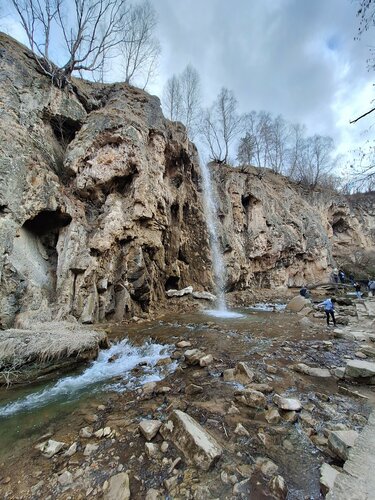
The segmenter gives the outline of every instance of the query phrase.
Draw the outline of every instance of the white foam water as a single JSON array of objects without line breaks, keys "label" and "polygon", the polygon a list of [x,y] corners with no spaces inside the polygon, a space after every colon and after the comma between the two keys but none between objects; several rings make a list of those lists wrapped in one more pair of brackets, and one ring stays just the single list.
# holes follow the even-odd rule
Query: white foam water
[{"label": "white foam water", "polygon": [[217,310],[205,310],[204,313],[210,316],[218,318],[229,319],[242,318],[246,316],[243,314],[232,311],[219,309]]},{"label": "white foam water", "polygon": [[249,309],[260,311],[271,312],[275,311],[277,312],[284,311],[286,307],[286,304],[272,303],[258,303],[249,307]]},{"label": "white foam water", "polygon": [[[95,385],[103,384],[98,390],[117,390],[132,389],[147,382],[160,380],[164,377],[155,365],[161,359],[167,356],[169,346],[148,342],[140,347],[136,347],[129,343],[128,339],[124,339],[107,350],[100,351],[98,358],[85,370],[81,374],[61,378],[53,385],[42,390],[30,394],[24,397],[0,407],[0,417],[6,417],[22,411],[29,411],[35,408],[42,407],[58,399],[74,400],[86,389],[95,390]],[[130,373],[132,369],[141,364],[144,374],[135,376]],[[121,381],[116,383],[103,385],[104,381],[108,381],[114,377],[122,377]],[[172,363],[168,371],[175,369],[176,363]]]}]

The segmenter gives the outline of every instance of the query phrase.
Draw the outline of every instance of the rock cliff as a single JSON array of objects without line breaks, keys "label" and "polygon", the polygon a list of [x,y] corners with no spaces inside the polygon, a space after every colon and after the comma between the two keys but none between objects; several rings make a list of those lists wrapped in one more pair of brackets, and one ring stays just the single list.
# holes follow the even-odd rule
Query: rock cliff
[{"label": "rock cliff", "polygon": [[[118,321],[159,309],[167,303],[166,290],[191,285],[196,290],[212,290],[211,261],[203,207],[198,156],[195,146],[188,141],[184,127],[163,118],[158,98],[124,84],[98,84],[76,79],[70,89],[59,90],[42,74],[28,50],[9,37],[0,35],[0,328],[29,326],[30,322],[63,319],[73,316],[81,322]],[[374,199],[358,200],[334,199],[323,192],[308,193],[286,179],[266,171],[212,166],[219,208],[221,240],[228,269],[228,290],[295,285],[327,279],[335,261],[343,255],[350,256],[357,247],[374,248]]]},{"label": "rock cliff", "polygon": [[198,290],[212,287],[208,243],[199,187],[199,166],[196,149],[187,139],[184,127],[164,120],[158,99],[125,84],[99,85],[76,80],[74,89],[62,91],[53,86],[47,78],[39,74],[35,63],[27,49],[3,34],[0,38],[0,274],[1,280],[0,303],[0,324],[2,328],[12,326],[16,318],[18,327],[34,320],[47,320],[74,316],[85,324],[106,320],[121,320],[154,308],[165,300],[166,289],[192,285]]}]

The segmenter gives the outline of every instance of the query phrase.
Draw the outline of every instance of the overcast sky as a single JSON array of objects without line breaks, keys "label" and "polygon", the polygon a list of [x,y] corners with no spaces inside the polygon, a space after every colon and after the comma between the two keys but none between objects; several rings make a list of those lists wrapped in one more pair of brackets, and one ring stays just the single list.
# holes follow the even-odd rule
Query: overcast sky
[{"label": "overcast sky", "polygon": [[[349,125],[349,120],[368,110],[373,96],[373,84],[374,72],[368,72],[366,66],[369,45],[374,37],[368,34],[359,41],[354,40],[358,26],[356,0],[151,0],[158,14],[158,36],[163,47],[157,79],[148,89],[160,96],[166,80],[174,73],[180,73],[190,62],[198,71],[201,78],[204,103],[210,105],[223,85],[234,91],[241,112],[266,110],[274,114],[281,114],[289,121],[305,124],[310,134],[331,135],[335,140],[338,150],[343,153],[359,144],[365,139],[360,134],[372,124],[372,118],[365,119],[356,125]],[[20,33],[15,24],[11,22],[7,24],[7,31],[19,38]]]},{"label": "overcast sky", "polygon": [[163,50],[157,84],[151,88],[155,93],[159,93],[165,81],[171,74],[180,72],[189,63],[196,67],[201,77],[205,101],[212,101],[222,86],[234,90],[241,111],[264,110],[283,115],[287,120],[306,124],[309,132],[333,136],[339,151],[344,152],[364,140],[360,133],[372,123],[371,119],[365,119],[357,125],[349,125],[349,121],[367,110],[373,97],[374,72],[368,72],[366,66],[369,44],[375,35],[363,37],[360,41],[354,40],[358,27],[356,3],[351,0],[176,0],[153,0],[159,18],[159,35]]}]

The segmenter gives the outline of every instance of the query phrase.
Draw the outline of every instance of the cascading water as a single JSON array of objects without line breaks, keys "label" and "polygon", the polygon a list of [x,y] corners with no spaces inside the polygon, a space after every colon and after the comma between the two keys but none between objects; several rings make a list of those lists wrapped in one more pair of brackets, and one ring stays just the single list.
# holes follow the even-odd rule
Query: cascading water
[{"label": "cascading water", "polygon": [[201,164],[202,179],[203,181],[202,185],[204,194],[204,199],[203,199],[209,237],[214,275],[215,290],[217,299],[216,305],[219,311],[225,312],[227,309],[225,299],[225,267],[222,255],[220,251],[220,244],[218,235],[217,224],[216,207],[213,194],[211,177],[209,169],[206,162],[202,161]]},{"label": "cascading water", "polygon": [[229,318],[236,318],[244,316],[235,312],[228,311],[225,299],[225,286],[226,276],[224,260],[220,250],[220,245],[217,226],[217,217],[216,212],[217,208],[215,204],[213,193],[211,175],[208,167],[205,162],[201,162],[201,169],[203,182],[202,184],[204,195],[203,201],[207,224],[208,229],[214,275],[215,290],[216,296],[216,310],[207,310],[206,313],[216,317]]},{"label": "cascading water", "polygon": [[[139,348],[134,346],[125,338],[107,350],[100,351],[98,358],[80,374],[61,378],[54,384],[0,407],[0,420],[20,412],[30,411],[59,400],[78,400],[85,391],[95,392],[104,390],[121,391],[133,389],[142,385],[147,382],[161,380],[166,374],[161,373],[155,363],[168,355],[169,346],[148,342]],[[143,374],[134,375],[130,371],[140,364],[143,368]],[[172,363],[168,368],[169,373],[175,369],[177,363]],[[111,379],[121,377],[121,380],[114,383]]]}]

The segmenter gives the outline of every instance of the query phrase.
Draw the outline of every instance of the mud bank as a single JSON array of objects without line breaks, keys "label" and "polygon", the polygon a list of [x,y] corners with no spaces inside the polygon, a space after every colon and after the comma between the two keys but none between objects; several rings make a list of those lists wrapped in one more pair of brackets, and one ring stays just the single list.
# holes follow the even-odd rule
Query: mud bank
[{"label": "mud bank", "polygon": [[58,370],[69,369],[80,363],[96,359],[100,348],[109,347],[106,334],[78,324],[65,322],[53,322],[38,325],[34,325],[32,329],[25,330],[21,329],[11,329],[0,332],[0,385],[7,385],[32,382],[37,378]]}]

